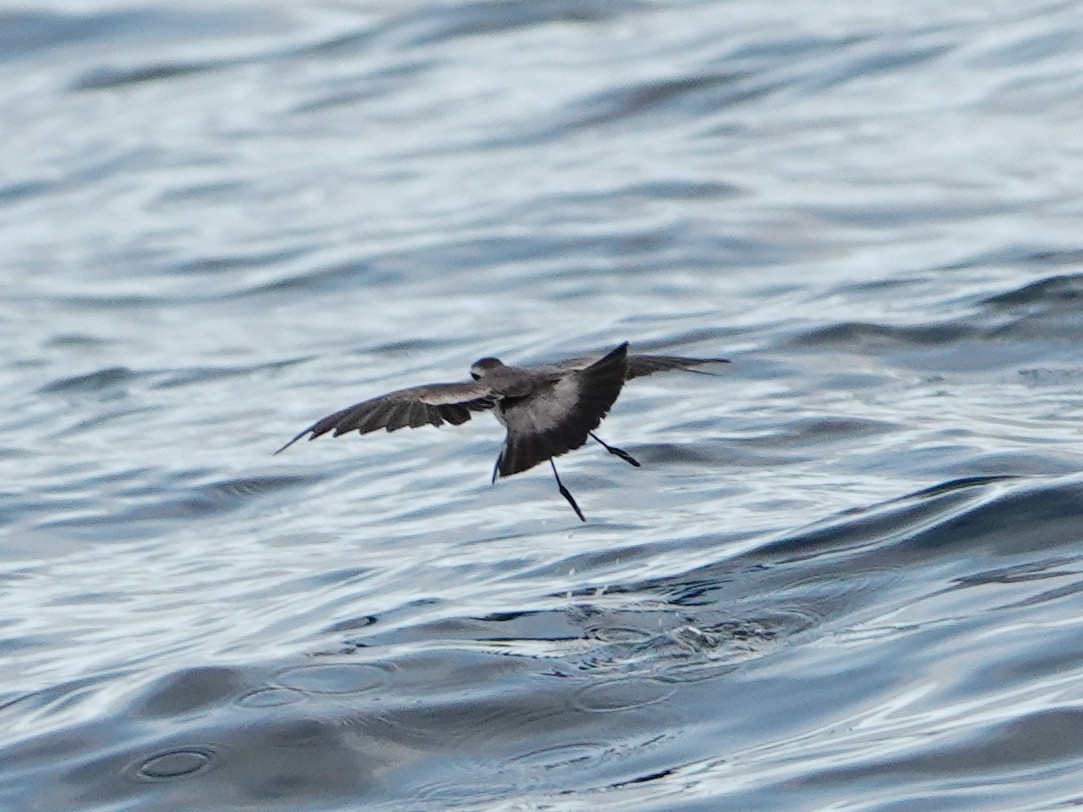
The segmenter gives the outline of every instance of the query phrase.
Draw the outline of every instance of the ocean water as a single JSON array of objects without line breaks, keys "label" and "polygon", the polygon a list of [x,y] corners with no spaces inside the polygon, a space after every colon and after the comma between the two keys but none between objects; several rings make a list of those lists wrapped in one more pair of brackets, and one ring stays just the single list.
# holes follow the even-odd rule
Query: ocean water
[{"label": "ocean water", "polygon": [[[570,2],[328,2],[141,5],[75,1],[7,4],[0,17],[0,609],[0,810],[29,810],[878,810],[1059,810],[1083,805],[1083,12],[1075,3]],[[634,469],[594,445],[560,458],[560,473],[589,519],[579,523],[544,467],[489,484],[503,430],[485,413],[463,426],[323,439],[271,453],[323,414],[401,386],[462,379],[478,356],[530,363],[607,349],[627,339],[637,351],[730,357],[712,376],[672,373],[631,381],[599,433],[643,462]]]}]

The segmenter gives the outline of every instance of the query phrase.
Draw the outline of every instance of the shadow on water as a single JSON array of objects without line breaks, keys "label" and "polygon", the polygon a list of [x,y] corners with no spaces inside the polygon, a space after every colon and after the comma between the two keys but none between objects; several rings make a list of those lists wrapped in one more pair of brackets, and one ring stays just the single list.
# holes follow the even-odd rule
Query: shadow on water
[{"label": "shadow on water", "polygon": [[[899,776],[970,771],[973,760],[877,757],[859,718],[878,719],[880,737],[909,733],[905,717],[893,723],[870,711],[919,681],[929,649],[954,646],[952,626],[974,627],[995,611],[1002,626],[1034,604],[1070,600],[1083,590],[1078,551],[1083,517],[1083,481],[975,477],[946,483],[757,544],[677,575],[549,596],[546,608],[431,621],[382,632],[379,617],[336,621],[327,650],[298,661],[239,667],[196,667],[165,675],[137,690],[112,712],[10,745],[1,752],[0,800],[33,797],[39,808],[60,809],[138,803],[140,809],[232,808],[257,802],[267,808],[364,803],[425,809],[464,808],[491,800],[617,789],[692,774],[725,775],[732,758],[758,759],[764,787],[729,787],[752,808],[786,808],[791,785],[768,780],[799,740],[805,752],[829,749],[833,765],[808,783],[874,781],[878,770],[895,769]],[[32,710],[39,723],[92,695],[95,685],[82,681],[13,700],[0,711],[0,717]],[[1063,714],[1048,712],[1040,718],[990,721],[989,732],[970,730],[971,741],[999,751],[1019,726],[1063,725]],[[1047,741],[1041,758],[1048,762],[1079,758],[1077,737],[1060,735]],[[967,702],[978,702],[997,687],[968,675]],[[851,733],[815,740],[839,724]],[[844,666],[832,651],[850,645]],[[903,621],[919,605],[933,608]]]}]

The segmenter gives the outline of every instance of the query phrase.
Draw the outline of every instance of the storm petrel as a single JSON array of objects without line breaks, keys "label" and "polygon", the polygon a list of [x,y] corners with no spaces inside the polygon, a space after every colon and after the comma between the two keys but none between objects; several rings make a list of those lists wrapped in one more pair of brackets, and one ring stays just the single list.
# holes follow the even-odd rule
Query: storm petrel
[{"label": "storm petrel", "polygon": [[635,467],[641,465],[630,454],[601,440],[594,432],[613,405],[627,380],[669,370],[703,371],[692,368],[709,363],[728,363],[727,359],[638,354],[629,354],[627,341],[601,357],[574,358],[547,365],[511,367],[492,357],[481,358],[470,367],[472,382],[432,384],[402,389],[359,403],[329,415],[311,425],[275,452],[279,453],[306,435],[312,440],[331,431],[333,437],[355,430],[362,434],[384,429],[390,432],[406,427],[466,423],[474,412],[491,410],[508,431],[493,470],[492,481],[521,472],[549,460],[560,492],[582,521],[587,521],[574,498],[562,482],[552,459],[585,444],[591,437],[612,453]]}]

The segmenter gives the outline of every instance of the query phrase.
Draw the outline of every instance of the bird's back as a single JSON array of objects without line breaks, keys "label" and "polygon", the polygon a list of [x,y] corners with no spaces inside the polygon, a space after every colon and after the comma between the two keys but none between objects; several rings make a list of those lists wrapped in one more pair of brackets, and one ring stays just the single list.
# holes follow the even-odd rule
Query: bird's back
[{"label": "bird's back", "polygon": [[505,397],[498,406],[498,417],[507,428],[507,436],[497,464],[500,476],[509,476],[583,445],[616,401],[627,375],[627,347],[625,343],[585,368],[558,370],[554,367],[532,369],[530,391],[522,397]]}]

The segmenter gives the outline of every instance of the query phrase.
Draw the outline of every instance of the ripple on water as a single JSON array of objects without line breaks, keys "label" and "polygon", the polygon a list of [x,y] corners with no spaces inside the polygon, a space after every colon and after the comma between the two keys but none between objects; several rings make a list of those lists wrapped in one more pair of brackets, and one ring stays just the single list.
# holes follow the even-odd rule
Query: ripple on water
[{"label": "ripple on water", "polygon": [[585,741],[564,743],[531,751],[508,759],[507,764],[530,770],[537,769],[552,770],[579,766],[598,759],[608,752],[612,752],[612,745],[600,742]]},{"label": "ripple on water", "polygon": [[237,698],[236,703],[243,707],[261,708],[285,706],[303,701],[308,696],[304,690],[280,687],[264,687],[248,692]]},{"label": "ripple on water", "polygon": [[[825,595],[805,586],[802,590],[779,596],[779,603],[792,603],[770,612],[760,607],[756,617],[740,617],[738,607],[729,612],[719,609],[715,601],[702,601],[700,608],[655,600],[650,606],[617,610],[606,607],[576,607],[568,614],[572,617],[590,616],[590,622],[583,627],[583,638],[591,644],[576,656],[567,655],[561,660],[581,671],[607,680],[611,675],[647,672],[655,679],[668,683],[696,681],[715,677],[748,661],[766,656],[781,646],[792,645],[798,636],[821,625],[830,613],[829,604],[853,591],[839,586]],[[709,589],[701,579],[697,590]]]},{"label": "ripple on water", "polygon": [[477,804],[502,798],[510,798],[527,788],[518,782],[502,784],[498,781],[472,779],[464,774],[445,781],[418,784],[414,792],[419,800],[427,803],[450,804],[468,803],[472,808]]},{"label": "ripple on water", "polygon": [[126,769],[125,773],[128,777],[146,781],[167,781],[191,777],[198,773],[205,772],[214,766],[216,758],[214,747],[207,746],[187,746],[157,753]]},{"label": "ripple on water", "polygon": [[607,713],[645,707],[662,702],[673,695],[676,690],[673,686],[654,679],[630,677],[627,678],[609,679],[580,686],[575,692],[574,703],[579,709],[594,713]]},{"label": "ripple on water", "polygon": [[275,677],[276,681],[286,688],[313,694],[356,694],[374,691],[386,686],[390,671],[384,666],[364,663],[327,663],[292,667],[279,672]]}]

